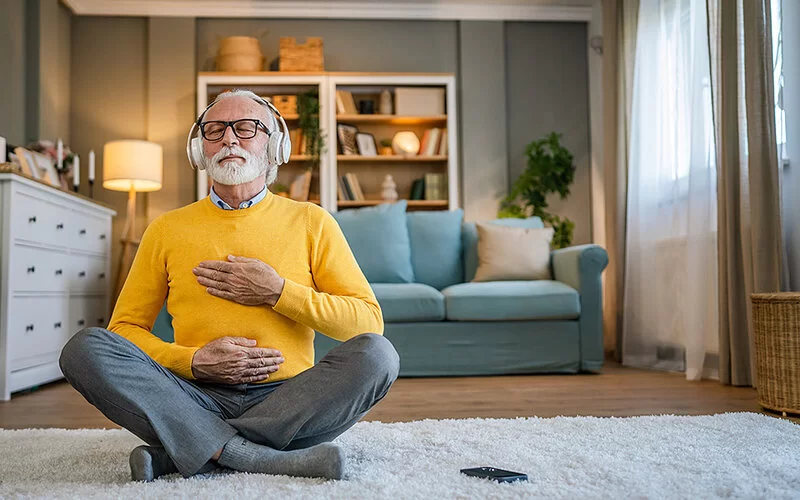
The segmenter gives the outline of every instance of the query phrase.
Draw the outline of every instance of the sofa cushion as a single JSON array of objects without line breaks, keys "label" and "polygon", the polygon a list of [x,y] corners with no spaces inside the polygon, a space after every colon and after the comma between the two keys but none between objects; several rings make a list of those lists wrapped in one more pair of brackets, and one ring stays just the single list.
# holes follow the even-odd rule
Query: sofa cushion
[{"label": "sofa cushion", "polygon": [[444,320],[445,314],[444,296],[436,289],[424,284],[412,283],[373,283],[371,286],[381,307],[385,322],[405,322],[438,321]]},{"label": "sofa cushion", "polygon": [[339,211],[334,215],[362,271],[370,283],[412,283],[414,279],[406,216],[406,200],[401,200],[396,203],[379,205],[372,207]]},{"label": "sofa cushion", "polygon": [[[464,281],[468,282],[474,279],[475,273],[478,266],[478,234],[475,222],[465,222],[462,226],[462,241],[464,253]],[[539,217],[530,217],[525,219],[511,218],[506,218],[491,220],[489,223],[507,226],[527,228],[543,228],[544,226]]]},{"label": "sofa cushion", "polygon": [[408,212],[407,216],[409,236],[411,248],[411,260],[414,273],[415,282],[429,285],[440,290],[448,286],[463,282],[462,239],[461,233],[462,229],[463,213],[462,208],[451,211],[424,211]]},{"label": "sofa cushion", "polygon": [[558,281],[541,280],[543,281],[507,281],[464,283],[451,286],[441,291],[445,298],[446,316],[448,320],[463,321],[530,320],[559,319],[577,319],[580,314],[580,297],[576,290]]}]

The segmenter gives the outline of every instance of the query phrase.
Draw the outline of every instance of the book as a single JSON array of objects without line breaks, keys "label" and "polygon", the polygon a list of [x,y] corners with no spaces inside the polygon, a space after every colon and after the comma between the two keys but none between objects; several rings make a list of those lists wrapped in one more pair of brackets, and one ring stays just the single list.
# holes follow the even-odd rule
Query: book
[{"label": "book", "polygon": [[448,154],[448,134],[446,128],[442,129],[440,141],[438,150],[436,154],[438,155],[447,156]]},{"label": "book", "polygon": [[415,179],[412,183],[410,195],[410,200],[420,200],[424,199],[425,189],[425,181],[424,177]]},{"label": "book", "polygon": [[353,193],[355,197],[354,199],[358,201],[362,201],[366,199],[365,198],[356,174],[352,173],[346,173],[346,177],[350,185],[353,189]]}]

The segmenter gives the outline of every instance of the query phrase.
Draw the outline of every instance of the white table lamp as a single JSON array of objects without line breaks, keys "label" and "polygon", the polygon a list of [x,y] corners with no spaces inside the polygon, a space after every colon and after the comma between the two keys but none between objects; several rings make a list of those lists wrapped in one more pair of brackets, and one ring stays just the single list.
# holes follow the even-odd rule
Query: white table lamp
[{"label": "white table lamp", "polygon": [[162,186],[163,158],[163,150],[159,144],[140,140],[119,140],[106,143],[104,147],[103,162],[103,188],[111,190],[129,192],[126,219],[122,234],[123,251],[121,256],[115,289],[115,297],[120,292],[131,263],[132,255],[129,248],[133,245],[138,245],[139,240],[135,238],[136,192],[150,192],[160,190]]}]

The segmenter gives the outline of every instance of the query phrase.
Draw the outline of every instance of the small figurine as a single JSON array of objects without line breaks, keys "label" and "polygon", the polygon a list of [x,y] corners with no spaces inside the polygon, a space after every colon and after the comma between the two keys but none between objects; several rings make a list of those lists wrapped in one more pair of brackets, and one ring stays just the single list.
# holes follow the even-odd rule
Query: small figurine
[{"label": "small figurine", "polygon": [[381,186],[382,188],[382,199],[386,201],[393,202],[398,199],[398,194],[396,188],[396,184],[390,174],[387,174]]}]

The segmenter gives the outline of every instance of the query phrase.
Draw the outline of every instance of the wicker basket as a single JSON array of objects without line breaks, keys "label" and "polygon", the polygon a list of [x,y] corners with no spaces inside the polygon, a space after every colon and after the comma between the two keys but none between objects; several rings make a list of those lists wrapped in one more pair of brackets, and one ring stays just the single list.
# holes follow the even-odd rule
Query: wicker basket
[{"label": "wicker basket", "polygon": [[319,37],[308,37],[305,44],[297,44],[295,37],[281,37],[279,51],[279,71],[306,72],[324,72],[323,39]]},{"label": "wicker basket", "polygon": [[265,59],[261,51],[259,42],[256,38],[243,36],[231,36],[221,40],[219,49],[216,60],[217,71],[242,72],[253,72],[262,70]]},{"label": "wicker basket", "polygon": [[757,387],[759,404],[766,408],[781,412],[800,413],[800,293],[751,294],[753,317],[755,349],[756,353]]}]

